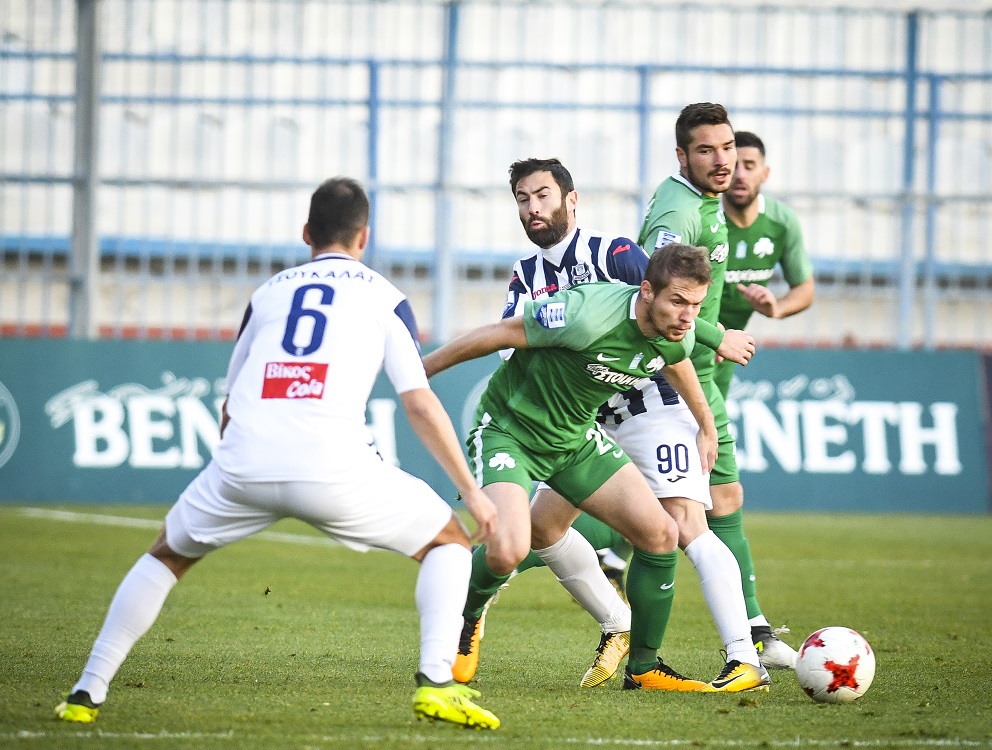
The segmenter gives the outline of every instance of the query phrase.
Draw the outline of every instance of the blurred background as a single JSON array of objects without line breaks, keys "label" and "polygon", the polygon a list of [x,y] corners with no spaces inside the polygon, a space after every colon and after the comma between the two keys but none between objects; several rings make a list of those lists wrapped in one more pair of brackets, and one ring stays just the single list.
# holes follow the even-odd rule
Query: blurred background
[{"label": "blurred background", "polygon": [[309,258],[300,236],[312,190],[326,177],[344,173],[365,183],[373,202],[373,243],[365,260],[393,280],[412,300],[426,342],[499,318],[512,262],[529,249],[507,184],[507,168],[516,158],[558,156],[571,171],[579,193],[578,224],[635,237],[654,186],[677,169],[673,129],[678,111],[692,101],[725,103],[736,128],[756,131],[765,140],[771,175],[764,192],[789,202],[800,217],[815,270],[818,299],[810,311],[780,322],[754,316],[752,331],[763,345],[990,349],[992,337],[992,14],[974,2],[797,3],[517,2],[505,0],[329,2],[325,0],[2,0],[0,21],[0,336],[230,340],[252,289],[277,270]]}]

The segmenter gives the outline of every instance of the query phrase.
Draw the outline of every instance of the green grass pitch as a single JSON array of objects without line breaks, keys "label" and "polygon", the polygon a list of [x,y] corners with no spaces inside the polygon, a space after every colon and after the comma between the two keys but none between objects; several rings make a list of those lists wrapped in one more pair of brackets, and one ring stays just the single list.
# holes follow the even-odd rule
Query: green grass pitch
[{"label": "green grass pitch", "polygon": [[[321,541],[303,524],[283,522],[272,529],[293,538],[254,538],[210,555],[174,589],[159,620],[124,663],[96,725],[69,725],[54,720],[51,710],[77,678],[119,579],[153,540],[163,507],[61,507],[62,515],[5,505],[0,508],[0,748],[532,748],[805,747],[992,748],[992,517],[878,516],[750,513],[745,521],[758,569],[760,599],[773,625],[788,624],[793,646],[818,627],[843,624],[861,631],[877,653],[877,675],[866,697],[847,706],[816,705],[801,692],[791,672],[774,671],[771,693],[754,695],[663,694],[621,691],[619,679],[591,691],[577,686],[599,640],[595,625],[543,568],[517,576],[490,611],[476,686],[504,726],[490,734],[415,721],[410,704],[417,661],[417,616],[412,596],[417,564],[396,555],[378,552],[362,555]],[[662,653],[668,662],[689,676],[711,679],[721,668],[720,647],[691,565],[680,556],[675,607]],[[109,516],[139,519],[134,525],[119,525]]]}]

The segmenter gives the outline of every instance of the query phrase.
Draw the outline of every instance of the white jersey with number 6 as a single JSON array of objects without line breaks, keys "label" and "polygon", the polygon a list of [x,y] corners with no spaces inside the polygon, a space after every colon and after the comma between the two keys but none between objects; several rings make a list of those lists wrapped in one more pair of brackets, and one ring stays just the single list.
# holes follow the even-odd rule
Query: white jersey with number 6
[{"label": "white jersey with number 6", "polygon": [[328,480],[354,469],[366,461],[373,438],[366,424],[366,404],[379,372],[384,368],[397,393],[429,387],[420,354],[414,317],[405,296],[381,275],[345,254],[327,253],[310,262],[275,275],[253,293],[230,362],[227,378],[229,423],[213,457],[226,475],[252,481]]}]

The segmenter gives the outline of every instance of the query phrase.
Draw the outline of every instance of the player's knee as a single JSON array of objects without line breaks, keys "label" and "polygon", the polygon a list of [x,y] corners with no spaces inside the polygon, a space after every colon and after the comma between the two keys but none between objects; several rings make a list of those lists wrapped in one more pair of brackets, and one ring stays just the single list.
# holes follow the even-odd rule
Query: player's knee
[{"label": "player's knee", "polygon": [[679,533],[678,525],[671,517],[666,514],[662,517],[658,518],[656,522],[640,529],[636,539],[631,537],[630,542],[640,550],[654,554],[664,554],[675,551],[678,545]]},{"label": "player's knee", "polygon": [[743,486],[739,481],[730,483],[710,486],[713,509],[707,515],[718,517],[731,514],[742,508],[744,500]]},{"label": "player's knee", "polygon": [[500,575],[509,575],[526,556],[529,549],[521,545],[513,545],[494,547],[490,542],[487,546],[486,555],[486,563],[493,574]]}]

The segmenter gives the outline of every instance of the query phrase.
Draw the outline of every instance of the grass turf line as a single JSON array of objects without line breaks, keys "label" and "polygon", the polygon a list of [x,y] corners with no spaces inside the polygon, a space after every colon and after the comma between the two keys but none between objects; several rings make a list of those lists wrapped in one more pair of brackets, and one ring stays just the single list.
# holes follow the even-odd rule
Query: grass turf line
[{"label": "grass turf line", "polygon": [[[154,530],[32,518],[11,505],[0,507],[0,587],[5,618],[0,634],[0,692],[5,710],[0,726],[0,746],[9,747],[355,747],[678,747],[684,743],[716,747],[800,746],[992,747],[992,627],[992,518],[972,517],[750,514],[745,522],[758,567],[760,600],[774,626],[787,621],[793,646],[818,627],[845,624],[863,632],[877,653],[878,672],[868,696],[850,706],[815,705],[800,691],[790,672],[774,672],[771,694],[745,697],[621,692],[618,680],[593,691],[576,687],[598,641],[596,627],[543,568],[516,577],[490,612],[477,683],[484,704],[504,720],[497,733],[483,734],[415,722],[410,706],[417,653],[417,616],[412,597],[417,564],[393,554],[360,555],[340,547],[316,547],[252,539],[208,556],[174,589],[159,620],[124,663],[95,727],[65,725],[51,719],[51,710],[78,675],[117,583],[155,536]],[[720,668],[719,645],[691,565],[680,555],[676,602],[662,655],[675,667],[694,678],[711,679]],[[76,507],[64,511],[162,519],[163,507]],[[303,524],[284,522],[275,531],[312,534]]]}]

